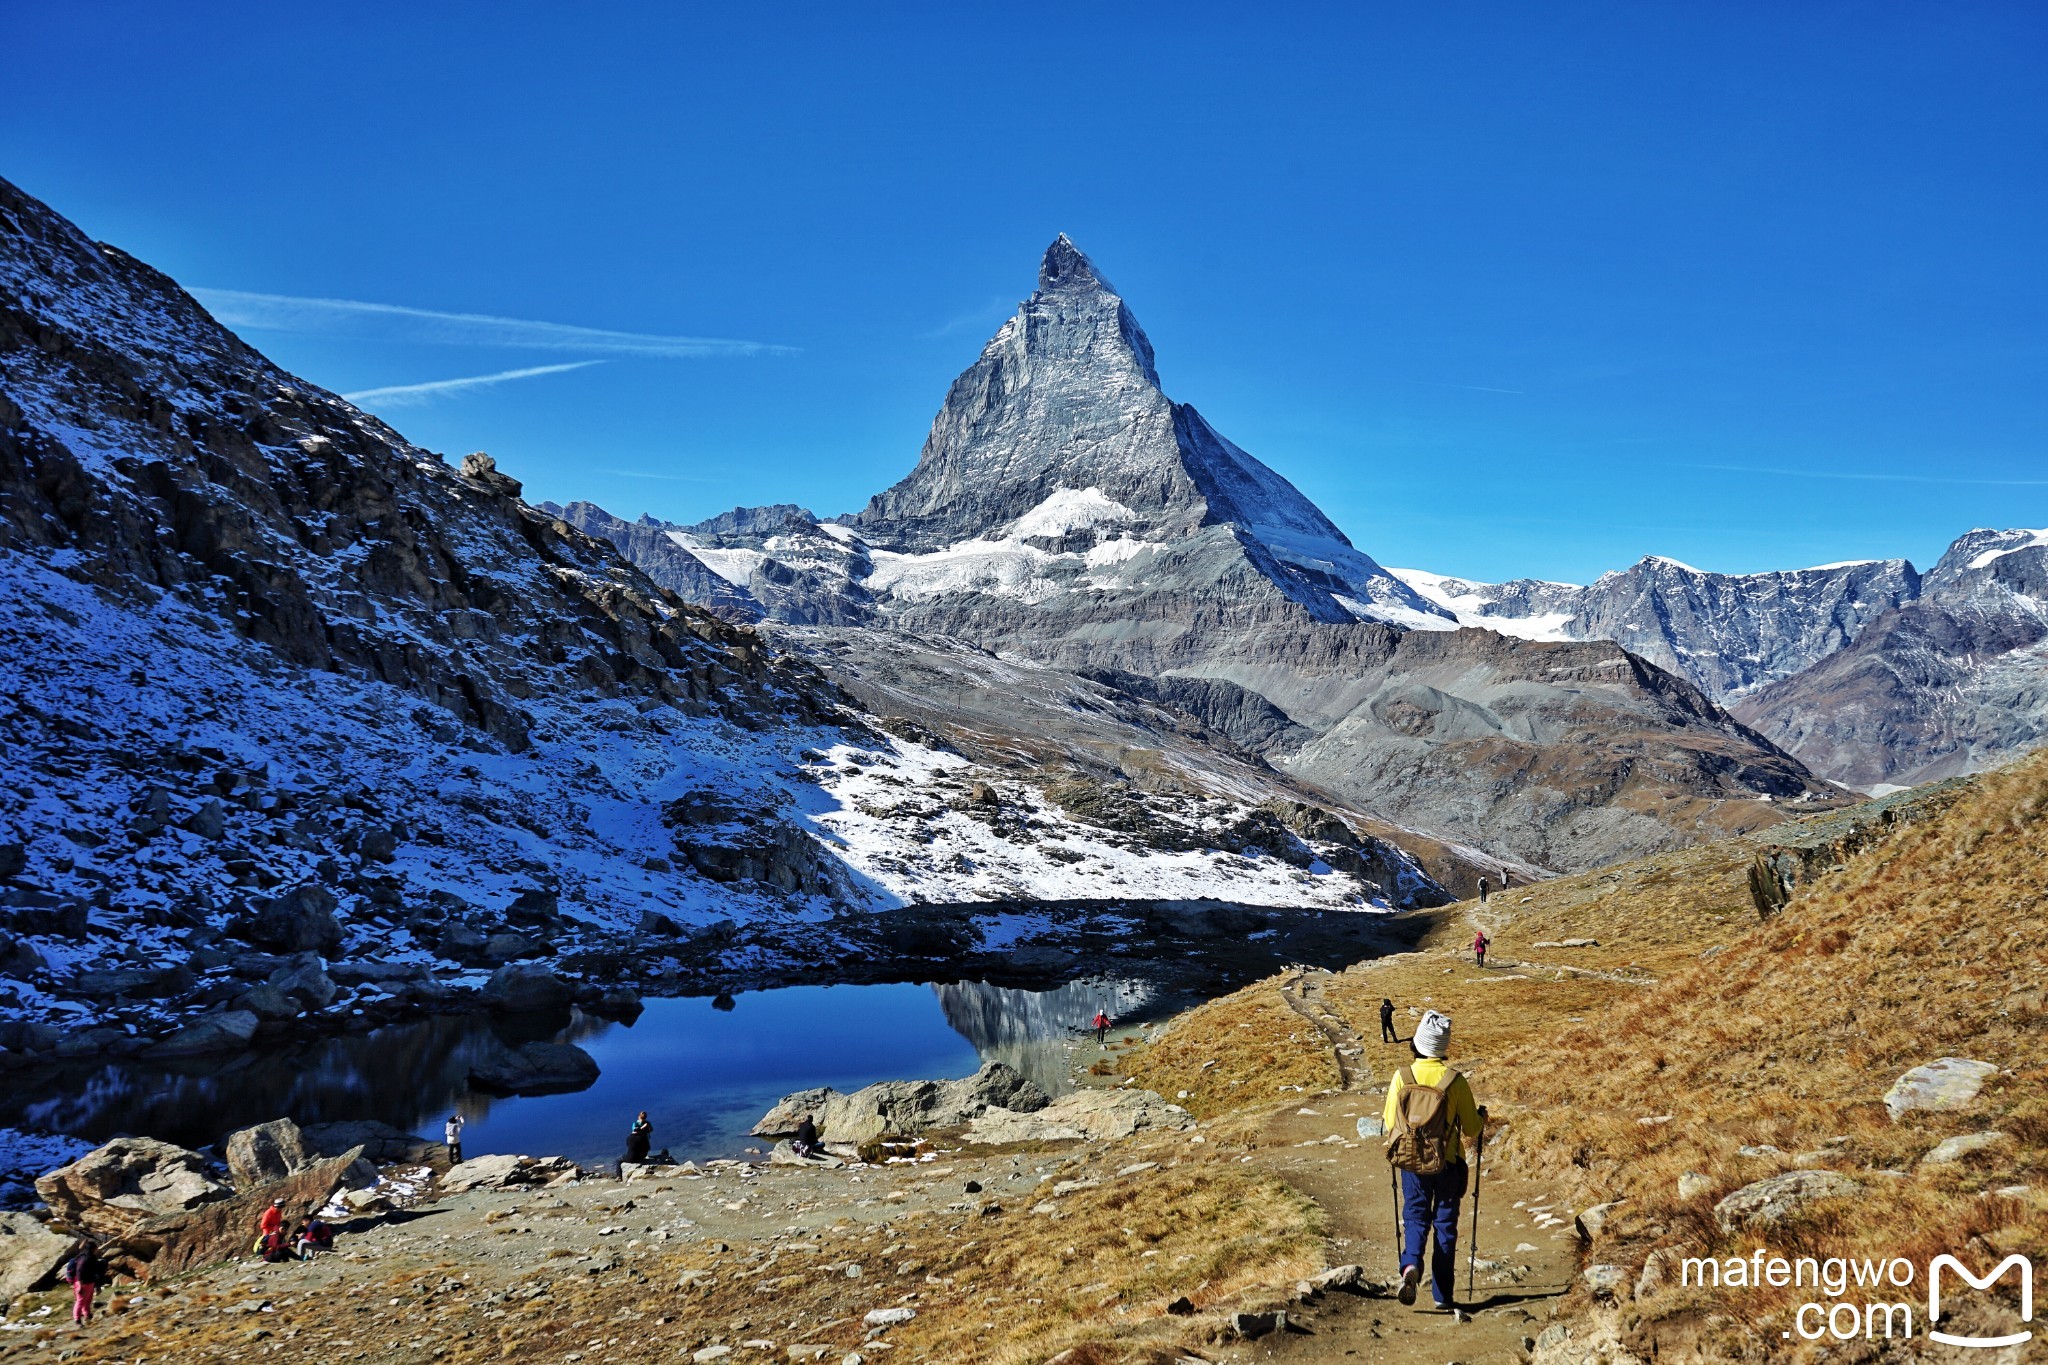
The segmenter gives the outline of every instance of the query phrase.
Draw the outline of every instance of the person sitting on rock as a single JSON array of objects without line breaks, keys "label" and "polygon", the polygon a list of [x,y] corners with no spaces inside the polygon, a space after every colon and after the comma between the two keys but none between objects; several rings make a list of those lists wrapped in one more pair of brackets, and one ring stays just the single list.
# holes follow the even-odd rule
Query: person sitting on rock
[{"label": "person sitting on rock", "polygon": [[791,1149],[798,1156],[808,1159],[821,1153],[822,1149],[817,1128],[812,1116],[807,1114],[801,1120],[791,1140]]},{"label": "person sitting on rock", "polygon": [[625,1153],[620,1164],[645,1164],[650,1150],[653,1128],[646,1111],[640,1111],[629,1129]]},{"label": "person sitting on rock", "polygon": [[296,1254],[281,1228],[264,1233],[258,1244],[258,1253],[261,1259],[267,1263],[277,1264],[296,1259]]},{"label": "person sitting on rock", "polygon": [[317,1251],[324,1252],[333,1250],[335,1236],[334,1228],[316,1212],[306,1223],[306,1238],[310,1246]]}]

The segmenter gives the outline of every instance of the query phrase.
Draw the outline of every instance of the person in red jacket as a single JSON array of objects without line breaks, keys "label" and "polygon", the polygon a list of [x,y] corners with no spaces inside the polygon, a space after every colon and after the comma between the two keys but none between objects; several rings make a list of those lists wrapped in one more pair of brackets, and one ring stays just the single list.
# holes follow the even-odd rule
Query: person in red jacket
[{"label": "person in red jacket", "polygon": [[1483,969],[1485,963],[1485,954],[1491,942],[1484,931],[1480,930],[1476,934],[1473,943],[1473,948],[1477,965]]},{"label": "person in red jacket", "polygon": [[273,1200],[271,1204],[263,1213],[259,1221],[259,1234],[266,1236],[274,1233],[282,1234],[285,1219],[280,1200]]},{"label": "person in red jacket", "polygon": [[1099,1008],[1092,1019],[1090,1026],[1095,1032],[1099,1046],[1106,1042],[1106,1032],[1111,1022],[1103,1008]]}]

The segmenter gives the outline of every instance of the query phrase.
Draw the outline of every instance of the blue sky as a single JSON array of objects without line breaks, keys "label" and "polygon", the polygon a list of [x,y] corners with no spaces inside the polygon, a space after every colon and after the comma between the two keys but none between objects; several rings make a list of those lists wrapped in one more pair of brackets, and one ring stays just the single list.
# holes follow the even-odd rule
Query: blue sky
[{"label": "blue sky", "polygon": [[[279,362],[336,391],[402,390],[364,401],[420,443],[454,454],[486,448],[540,497],[689,520],[741,503],[799,501],[824,514],[853,508],[908,470],[948,383],[1031,286],[1038,253],[1062,230],[1098,259],[1153,337],[1167,390],[1301,486],[1376,558],[1478,577],[1586,578],[1653,552],[1732,572],[1901,553],[1924,566],[1969,526],[2048,525],[2048,6],[2012,4],[1350,4],[1255,15],[1251,6],[960,6],[122,5],[10,5],[0,17],[0,173],[191,287],[386,307],[312,307],[214,295]],[[519,371],[497,382],[405,392],[406,388]]]}]

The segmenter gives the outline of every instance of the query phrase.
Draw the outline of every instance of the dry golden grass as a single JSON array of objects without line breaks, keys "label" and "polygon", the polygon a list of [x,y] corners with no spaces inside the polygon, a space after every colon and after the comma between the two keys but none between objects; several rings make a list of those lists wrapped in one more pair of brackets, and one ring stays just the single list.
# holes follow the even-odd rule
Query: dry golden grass
[{"label": "dry golden grass", "polygon": [[[1792,1167],[1796,1154],[1833,1169],[1910,1171],[1906,1180],[1866,1177],[1871,1193],[1771,1235],[1771,1248],[1790,1254],[1905,1257],[1920,1264],[1977,1236],[2003,1250],[2048,1248],[2048,1210],[2039,1193],[2048,1168],[2048,1037],[2041,1028],[2048,961],[2039,941],[2048,855],[2048,754],[1976,780],[1940,815],[1903,827],[1715,954],[1651,989],[1619,993],[1610,1007],[1506,1053],[1492,1078],[1496,1093],[1517,1103],[1508,1145],[1517,1161],[1568,1184],[1582,1202],[1628,1199],[1594,1254],[1601,1260],[1636,1265],[1657,1245],[1733,1255],[1757,1242],[1757,1235],[1723,1236],[1710,1214],[1714,1203],[1736,1187]],[[1912,1115],[1892,1124],[1881,1101],[1904,1070],[1949,1054],[1991,1061],[2005,1068],[1966,1113]],[[1962,1165],[1914,1169],[1942,1137],[1980,1130],[2001,1130],[2013,1139],[1995,1156]],[[1744,1301],[1747,1315],[1783,1309],[1785,1295],[1761,1290]],[[1709,1176],[1707,1191],[1680,1201],[1676,1177],[1689,1169]],[[1762,1143],[1783,1149],[1785,1159],[1740,1158],[1735,1148]],[[1657,1314],[1683,1313],[1706,1305],[1660,1295]],[[2025,1199],[1983,1197],[1986,1191],[2020,1183],[2035,1187]],[[1768,1348],[1745,1339],[1719,1343],[1730,1351]],[[1646,1125],[1637,1120],[1669,1114],[1671,1122]]]},{"label": "dry golden grass", "polygon": [[1268,1108],[1292,1095],[1325,1091],[1340,1086],[1341,1077],[1324,1035],[1285,1004],[1275,979],[1261,981],[1197,1007],[1176,1018],[1164,1036],[1150,1044],[1135,1048],[1121,1059],[1124,1070],[1139,1085],[1180,1103],[1199,1119],[1248,1108]]}]

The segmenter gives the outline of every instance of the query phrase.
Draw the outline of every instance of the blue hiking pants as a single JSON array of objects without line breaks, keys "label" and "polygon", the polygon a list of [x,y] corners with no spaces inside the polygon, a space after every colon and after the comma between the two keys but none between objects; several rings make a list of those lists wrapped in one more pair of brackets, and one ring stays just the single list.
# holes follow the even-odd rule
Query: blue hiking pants
[{"label": "blue hiking pants", "polygon": [[1432,1175],[1421,1175],[1405,1170],[1400,1171],[1404,1230],[1401,1264],[1403,1270],[1421,1266],[1425,1239],[1433,1232],[1433,1250],[1428,1269],[1433,1300],[1441,1307],[1452,1305],[1455,1280],[1455,1257],[1458,1215],[1468,1180],[1468,1164],[1459,1161]]}]

